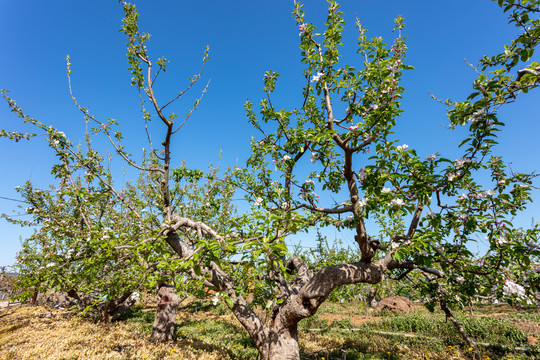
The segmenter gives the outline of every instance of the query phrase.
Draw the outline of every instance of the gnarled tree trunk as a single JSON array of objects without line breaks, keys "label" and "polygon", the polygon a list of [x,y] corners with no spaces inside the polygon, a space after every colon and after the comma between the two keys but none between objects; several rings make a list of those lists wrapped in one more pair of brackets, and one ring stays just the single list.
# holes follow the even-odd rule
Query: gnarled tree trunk
[{"label": "gnarled tree trunk", "polygon": [[154,322],[150,340],[154,342],[161,342],[172,341],[174,334],[177,308],[182,300],[180,296],[176,293],[176,289],[172,286],[162,285],[158,291],[158,295],[160,299],[157,309],[156,317]]},{"label": "gnarled tree trunk", "polygon": [[[259,319],[255,321],[246,321],[247,313],[233,310],[236,317],[244,326],[253,340],[261,356],[261,360],[300,360],[300,348],[298,342],[298,332],[297,327],[300,320],[313,316],[321,305],[335,288],[341,285],[359,282],[374,283],[380,282],[382,278],[382,268],[376,264],[361,262],[332,266],[323,269],[314,275],[308,270],[306,265],[297,258],[292,258],[287,266],[298,271],[298,282],[290,288],[291,293],[279,308],[275,309],[273,318],[268,325],[262,324]],[[251,313],[251,320],[255,318],[254,313]]]},{"label": "gnarled tree trunk", "polygon": [[136,298],[132,296],[132,292],[128,292],[110,301],[103,304],[98,305],[101,315],[101,320],[104,322],[111,322],[119,320],[126,310],[135,304]]}]

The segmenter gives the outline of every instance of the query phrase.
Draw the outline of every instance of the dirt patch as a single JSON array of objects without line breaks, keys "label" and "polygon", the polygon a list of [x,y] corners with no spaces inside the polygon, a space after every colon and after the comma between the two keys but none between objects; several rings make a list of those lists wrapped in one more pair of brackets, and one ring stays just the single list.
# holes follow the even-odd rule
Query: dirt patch
[{"label": "dirt patch", "polygon": [[374,314],[377,314],[385,312],[392,313],[408,313],[416,311],[416,307],[412,301],[405,297],[399,296],[389,297],[384,299],[380,301],[374,311]]}]

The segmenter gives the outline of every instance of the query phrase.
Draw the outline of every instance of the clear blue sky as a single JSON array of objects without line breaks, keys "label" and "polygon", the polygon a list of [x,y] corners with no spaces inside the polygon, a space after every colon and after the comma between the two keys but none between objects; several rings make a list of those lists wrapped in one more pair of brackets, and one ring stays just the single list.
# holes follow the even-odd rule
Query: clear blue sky
[{"label": "clear blue sky", "polygon": [[[246,120],[243,108],[246,98],[257,104],[262,95],[262,74],[271,68],[281,74],[275,100],[277,107],[300,106],[300,90],[304,82],[298,47],[298,28],[291,16],[293,0],[221,1],[145,0],[135,2],[140,12],[140,28],[152,34],[149,48],[154,60],[164,55],[171,61],[166,75],[158,81],[158,94],[163,102],[185,86],[187,77],[199,71],[202,53],[206,44],[210,46],[210,59],[202,80],[211,80],[210,88],[201,105],[177,140],[173,153],[178,165],[185,156],[189,166],[204,168],[211,162],[216,162],[218,152],[222,149],[224,165],[242,164],[249,154],[249,138],[256,134]],[[138,154],[145,138],[139,115],[139,99],[136,89],[129,85],[131,76],[127,70],[124,38],[119,31],[123,12],[117,1],[67,1],[7,0],[0,2],[0,88],[11,90],[11,96],[32,116],[63,131],[76,143],[84,130],[84,122],[72,103],[68,91],[64,59],[68,53],[72,61],[74,91],[79,102],[101,119],[117,118],[123,126],[130,152]],[[456,156],[457,133],[444,129],[440,124],[447,124],[444,106],[430,99],[427,91],[441,98],[462,99],[468,92],[475,73],[465,64],[464,59],[474,62],[485,54],[496,54],[513,38],[514,30],[494,2],[486,0],[425,1],[347,1],[341,2],[347,24],[344,40],[343,58],[346,63],[359,66],[361,61],[356,55],[355,13],[372,36],[383,36],[389,44],[392,40],[393,19],[397,15],[403,15],[407,25],[404,32],[408,39],[408,63],[416,67],[405,75],[403,84],[406,90],[402,105],[405,111],[396,129],[397,138],[415,148],[422,154],[440,152]],[[540,129],[538,118],[540,103],[536,94],[526,96],[503,111],[500,118],[507,124],[497,149],[516,170],[529,171],[539,168],[537,139]],[[18,198],[14,188],[29,179],[43,187],[53,181],[49,174],[54,157],[42,138],[30,142],[14,143],[0,138],[0,197]],[[30,232],[0,220],[0,265],[11,265],[20,245],[19,238]],[[305,7],[308,20],[322,26],[327,12],[326,0],[309,0]],[[3,102],[0,106],[0,127],[11,131],[24,129]],[[20,214],[16,202],[0,198],[0,212]],[[181,116],[199,93],[200,86],[174,111]],[[539,210],[537,204],[516,221],[527,225]]]}]

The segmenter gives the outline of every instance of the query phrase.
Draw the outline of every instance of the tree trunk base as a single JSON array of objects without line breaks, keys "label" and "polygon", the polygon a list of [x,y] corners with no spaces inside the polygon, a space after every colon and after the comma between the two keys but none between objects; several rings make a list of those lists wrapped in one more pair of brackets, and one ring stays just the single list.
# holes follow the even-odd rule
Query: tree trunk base
[{"label": "tree trunk base", "polygon": [[163,342],[172,341],[174,338],[176,315],[177,308],[182,300],[180,296],[176,293],[176,289],[171,286],[162,286],[157,293],[160,298],[157,309],[156,316],[153,326],[152,332],[150,337],[150,341],[155,342]]}]

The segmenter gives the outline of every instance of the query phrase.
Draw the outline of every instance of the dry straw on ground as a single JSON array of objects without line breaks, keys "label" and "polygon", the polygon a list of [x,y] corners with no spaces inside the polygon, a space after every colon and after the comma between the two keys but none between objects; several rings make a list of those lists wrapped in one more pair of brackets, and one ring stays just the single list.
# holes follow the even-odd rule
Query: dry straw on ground
[{"label": "dry straw on ground", "polygon": [[[42,307],[19,307],[0,312],[0,359],[27,359],[31,360],[42,359],[143,359],[151,360],[186,359],[200,360],[205,359],[221,359],[226,358],[226,354],[218,349],[201,346],[190,346],[184,342],[171,344],[153,344],[148,341],[148,335],[137,332],[133,325],[120,322],[107,325],[63,317],[66,311],[55,311]],[[54,317],[38,317],[38,315],[47,313]]]}]

